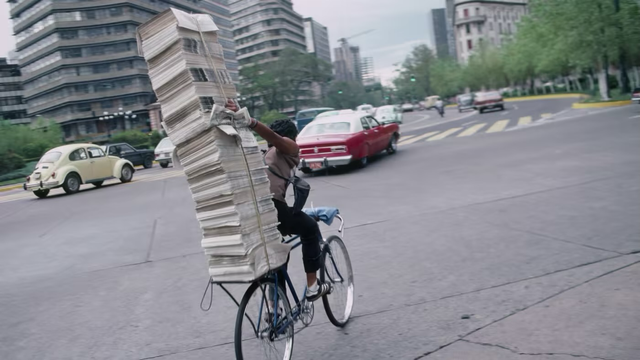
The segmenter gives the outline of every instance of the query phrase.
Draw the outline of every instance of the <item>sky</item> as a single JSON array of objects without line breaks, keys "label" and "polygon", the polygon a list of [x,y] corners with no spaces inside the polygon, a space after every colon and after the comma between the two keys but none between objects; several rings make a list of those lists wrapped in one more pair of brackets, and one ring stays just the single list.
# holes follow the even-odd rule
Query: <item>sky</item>
[{"label": "sky", "polygon": [[[421,44],[426,44],[432,46],[429,34],[433,29],[428,29],[427,16],[431,8],[443,8],[446,0],[292,0],[295,10],[305,17],[312,17],[328,28],[330,41],[332,48],[338,46],[337,39],[373,29],[373,32],[349,40],[350,44],[360,46],[361,57],[373,57],[376,74],[381,78],[384,84],[389,84],[394,76],[395,64],[402,62],[414,46]],[[9,18],[9,5],[6,1],[0,0],[0,57],[5,57],[15,46],[11,22]]]}]

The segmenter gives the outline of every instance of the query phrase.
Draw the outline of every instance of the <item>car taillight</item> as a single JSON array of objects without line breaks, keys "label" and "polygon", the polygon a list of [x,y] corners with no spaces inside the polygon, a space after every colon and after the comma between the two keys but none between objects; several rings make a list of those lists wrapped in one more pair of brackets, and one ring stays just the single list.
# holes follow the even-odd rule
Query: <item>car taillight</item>
[{"label": "car taillight", "polygon": [[159,156],[159,154],[154,154],[156,160]]},{"label": "car taillight", "polygon": [[347,152],[347,146],[341,145],[343,146],[332,146],[331,149],[332,152]]},{"label": "car taillight", "polygon": [[30,176],[27,176],[26,181],[26,182],[30,182]]},{"label": "car taillight", "polygon": [[52,171],[51,178],[55,179],[56,174],[57,173],[53,172]]}]

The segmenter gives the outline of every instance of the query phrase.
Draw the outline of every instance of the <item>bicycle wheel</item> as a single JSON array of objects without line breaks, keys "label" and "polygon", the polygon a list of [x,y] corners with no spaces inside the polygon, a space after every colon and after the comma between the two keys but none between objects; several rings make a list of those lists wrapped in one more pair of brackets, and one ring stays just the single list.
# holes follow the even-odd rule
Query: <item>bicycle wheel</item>
[{"label": "bicycle wheel", "polygon": [[332,324],[338,327],[344,327],[349,320],[353,308],[354,298],[354,291],[353,272],[348,252],[344,243],[340,237],[333,235],[326,240],[327,244],[323,250],[323,267],[320,277],[320,281],[330,283],[332,287],[331,293],[324,296],[322,300],[327,315]]},{"label": "bicycle wheel", "polygon": [[[239,307],[236,321],[234,338],[236,359],[269,359],[288,360],[292,358],[294,334],[293,320],[289,302],[282,288],[277,286],[277,311],[274,311],[276,302],[274,297],[276,286],[273,279],[265,279],[252,283],[245,293]],[[274,327],[274,314],[276,314],[276,323]]]}]

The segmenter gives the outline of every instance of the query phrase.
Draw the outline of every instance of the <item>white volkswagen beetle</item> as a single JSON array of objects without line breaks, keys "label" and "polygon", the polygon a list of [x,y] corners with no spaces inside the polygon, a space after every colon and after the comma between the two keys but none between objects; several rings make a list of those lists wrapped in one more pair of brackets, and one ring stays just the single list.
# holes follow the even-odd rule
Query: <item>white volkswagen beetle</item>
[{"label": "white volkswagen beetle", "polygon": [[49,193],[50,189],[62,187],[67,194],[72,194],[78,192],[81,184],[92,184],[97,187],[101,186],[106,179],[117,178],[124,183],[131,181],[135,170],[130,161],[114,156],[107,156],[99,145],[91,144],[72,144],[54,148],[46,152],[38,162],[32,174],[28,176],[23,186],[24,190],[31,191],[39,198],[45,198]]}]

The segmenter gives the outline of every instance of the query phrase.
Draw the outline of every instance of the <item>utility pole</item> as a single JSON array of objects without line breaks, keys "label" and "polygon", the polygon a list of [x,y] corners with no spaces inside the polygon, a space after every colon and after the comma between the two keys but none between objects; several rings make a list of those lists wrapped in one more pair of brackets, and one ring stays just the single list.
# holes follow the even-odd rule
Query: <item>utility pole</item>
[{"label": "utility pole", "polygon": [[[620,46],[619,50],[618,67],[620,74],[621,83],[620,85],[620,89],[622,93],[629,93],[631,92],[628,75],[626,67],[626,56],[624,46]],[[620,0],[614,0],[614,5],[615,13],[619,15],[620,9]],[[618,30],[622,31],[621,25],[618,21]]]}]

